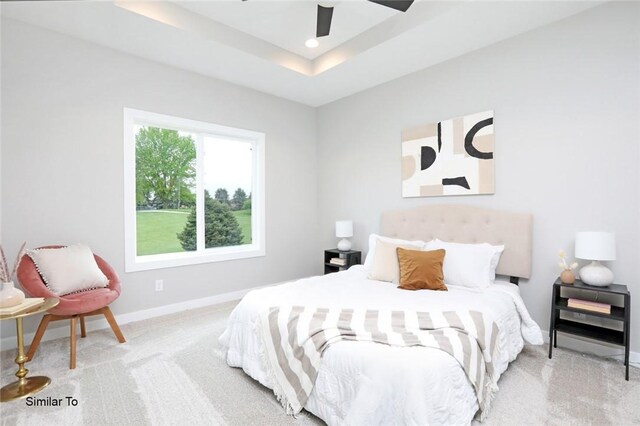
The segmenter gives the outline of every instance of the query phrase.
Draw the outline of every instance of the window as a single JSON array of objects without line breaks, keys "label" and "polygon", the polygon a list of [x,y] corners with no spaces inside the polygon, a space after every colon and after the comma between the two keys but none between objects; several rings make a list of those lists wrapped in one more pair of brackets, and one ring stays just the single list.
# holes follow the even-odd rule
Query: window
[{"label": "window", "polygon": [[126,108],[124,113],[125,187],[125,266],[127,272],[260,256],[265,255],[264,220],[264,134],[256,132]]}]

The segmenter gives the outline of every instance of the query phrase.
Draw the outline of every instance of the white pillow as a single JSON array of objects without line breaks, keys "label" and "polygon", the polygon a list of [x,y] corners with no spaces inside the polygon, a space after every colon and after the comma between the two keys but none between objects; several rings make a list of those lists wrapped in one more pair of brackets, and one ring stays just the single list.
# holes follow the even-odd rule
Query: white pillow
[{"label": "white pillow", "polygon": [[47,248],[26,251],[34,262],[43,280],[51,292],[60,296],[89,289],[102,288],[108,286],[108,279],[98,267],[91,249],[85,245],[76,244],[61,248]]},{"label": "white pillow", "polygon": [[495,280],[495,271],[499,262],[500,257],[504,249],[504,245],[498,246],[494,246],[487,243],[477,244],[467,244],[444,242],[437,239],[426,243],[426,250],[444,249],[446,251],[443,268],[445,284],[450,285],[457,285],[469,287],[485,288],[492,284]]},{"label": "white pillow", "polygon": [[375,253],[376,245],[377,241],[382,241],[398,245],[409,246],[409,248],[415,247],[415,248],[420,250],[424,248],[425,242],[420,240],[410,241],[401,239],[397,239],[385,237],[380,236],[376,234],[370,234],[369,241],[369,249],[366,256],[365,260],[364,265],[365,270],[369,272],[371,271]]},{"label": "white pillow", "polygon": [[371,269],[368,274],[369,279],[374,280],[390,282],[398,284],[400,275],[397,251],[398,247],[410,250],[414,250],[417,248],[412,245],[391,243],[383,240],[378,240],[376,244],[376,248]]}]

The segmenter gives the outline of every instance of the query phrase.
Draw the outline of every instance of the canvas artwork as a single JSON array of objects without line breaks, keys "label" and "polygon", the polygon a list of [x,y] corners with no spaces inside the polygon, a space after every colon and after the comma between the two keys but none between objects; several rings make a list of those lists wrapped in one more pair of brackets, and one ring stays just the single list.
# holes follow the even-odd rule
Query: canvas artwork
[{"label": "canvas artwork", "polygon": [[479,194],[494,194],[494,138],[493,111],[485,111],[414,128],[402,130],[402,197],[416,197]]}]

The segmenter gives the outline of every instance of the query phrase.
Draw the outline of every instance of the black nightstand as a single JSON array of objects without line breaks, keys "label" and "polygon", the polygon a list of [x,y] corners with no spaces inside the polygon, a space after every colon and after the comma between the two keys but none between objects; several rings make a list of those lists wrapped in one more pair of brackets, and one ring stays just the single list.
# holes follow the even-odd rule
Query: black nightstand
[{"label": "black nightstand", "polygon": [[[629,380],[630,321],[631,295],[625,285],[612,284],[606,287],[597,287],[587,285],[578,280],[573,284],[563,284],[559,279],[554,283],[551,307],[551,317],[549,335],[549,358],[551,358],[553,348],[557,346],[557,335],[558,331],[625,347],[625,356],[624,363],[626,367],[625,378]],[[568,306],[568,297],[561,295],[561,289],[572,289],[585,295],[577,297],[596,301],[600,295],[623,297],[623,306],[616,306],[612,305],[610,314],[601,313],[575,308]],[[572,319],[560,318],[560,311],[583,314],[587,318],[605,318],[622,324],[622,330],[601,326],[582,323]]]},{"label": "black nightstand", "polygon": [[[327,274],[340,271],[345,270],[354,265],[361,263],[361,252],[352,250],[348,251],[341,251],[337,249],[330,249],[324,251],[324,273]],[[338,258],[345,259],[345,265],[339,265],[331,263],[329,261],[334,258]]]}]

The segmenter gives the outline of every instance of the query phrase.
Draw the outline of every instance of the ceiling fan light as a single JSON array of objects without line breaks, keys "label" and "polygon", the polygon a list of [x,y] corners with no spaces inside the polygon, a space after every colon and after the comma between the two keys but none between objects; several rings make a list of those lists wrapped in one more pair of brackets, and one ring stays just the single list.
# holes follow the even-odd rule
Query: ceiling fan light
[{"label": "ceiling fan light", "polygon": [[310,39],[309,39],[305,42],[305,46],[309,48],[314,48],[318,47],[319,43],[317,39],[313,38]]}]

